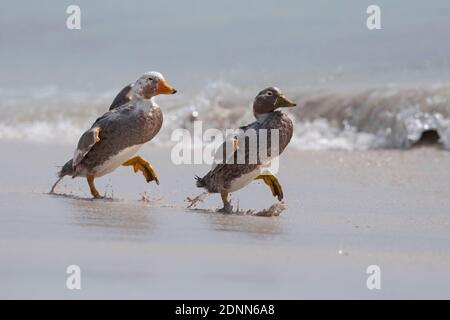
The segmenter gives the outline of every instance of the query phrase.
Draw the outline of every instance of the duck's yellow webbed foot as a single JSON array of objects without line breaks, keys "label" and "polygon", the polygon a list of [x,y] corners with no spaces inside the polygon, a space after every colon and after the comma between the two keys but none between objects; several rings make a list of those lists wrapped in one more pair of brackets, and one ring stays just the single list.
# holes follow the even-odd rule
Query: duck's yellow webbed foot
[{"label": "duck's yellow webbed foot", "polygon": [[124,163],[121,165],[126,166],[133,166],[134,173],[135,172],[141,171],[143,174],[147,182],[153,181],[154,180],[159,186],[159,181],[157,177],[156,171],[153,168],[148,161],[139,156],[135,156]]},{"label": "duck's yellow webbed foot", "polygon": [[278,180],[274,175],[260,175],[254,179],[262,179],[266,185],[267,184],[269,186],[274,197],[277,197],[280,202],[283,198],[283,191],[281,185]]},{"label": "duck's yellow webbed foot", "polygon": [[87,177],[87,181],[90,188],[90,191],[93,197],[97,199],[102,198],[100,195],[100,194],[96,188],[94,182],[94,176],[92,175],[88,175]]},{"label": "duck's yellow webbed foot", "polygon": [[225,191],[223,191],[221,192],[221,196],[223,203],[224,207],[218,210],[218,212],[227,213],[232,213],[232,207],[230,202],[229,201],[229,193]]}]

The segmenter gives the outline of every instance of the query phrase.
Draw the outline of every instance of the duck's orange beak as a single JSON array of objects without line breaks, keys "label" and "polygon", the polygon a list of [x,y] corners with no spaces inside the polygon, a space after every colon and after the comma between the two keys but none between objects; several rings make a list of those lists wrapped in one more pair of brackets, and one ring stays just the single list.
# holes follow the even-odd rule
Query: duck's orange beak
[{"label": "duck's orange beak", "polygon": [[155,91],[155,94],[174,94],[178,91],[176,90],[164,80],[159,80]]}]

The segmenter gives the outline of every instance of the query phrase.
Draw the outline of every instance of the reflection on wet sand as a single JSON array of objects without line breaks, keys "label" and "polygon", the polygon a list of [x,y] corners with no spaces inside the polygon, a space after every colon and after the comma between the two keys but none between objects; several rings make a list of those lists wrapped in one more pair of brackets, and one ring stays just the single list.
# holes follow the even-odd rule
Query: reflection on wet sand
[{"label": "reflection on wet sand", "polygon": [[77,200],[90,201],[96,201],[101,202],[101,201],[105,202],[110,201],[120,201],[117,199],[115,199],[111,197],[93,198],[92,196],[88,196],[86,197],[80,196],[70,193],[71,194],[66,193],[62,193],[48,192],[49,193],[44,193],[44,194],[59,198],[64,198]]},{"label": "reflection on wet sand", "polygon": [[[75,220],[75,224],[82,227],[90,227],[106,229],[107,233],[111,236],[110,231],[113,231],[113,236],[124,234],[130,234],[137,235],[143,239],[154,233],[160,228],[168,224],[173,228],[183,228],[186,222],[194,216],[194,220],[200,219],[208,223],[202,225],[206,232],[211,231],[227,231],[254,234],[279,234],[283,232],[280,223],[279,218],[270,218],[233,214],[220,214],[212,210],[194,209],[189,210],[176,208],[169,208],[154,202],[148,203],[109,199],[94,200],[72,197],[68,197],[67,204],[71,206],[72,216]],[[99,236],[105,233],[103,229],[103,232],[99,232]],[[202,213],[200,216],[194,213]],[[173,219],[175,213],[177,219]]]},{"label": "reflection on wet sand", "polygon": [[215,215],[210,218],[213,229],[219,231],[234,231],[247,233],[254,234],[282,234],[283,230],[282,226],[279,220],[275,219],[266,219],[258,217],[235,216],[219,215]]},{"label": "reflection on wet sand", "polygon": [[125,202],[117,200],[98,200],[94,201],[90,200],[73,199],[68,202],[72,209],[73,216],[79,226],[86,227],[98,227],[110,229],[116,229],[126,233],[139,234],[145,234],[150,232],[155,226],[155,222],[152,218],[151,211],[151,206],[137,203]]},{"label": "reflection on wet sand", "polygon": [[252,234],[280,234],[284,232],[279,218],[268,218],[238,214],[225,214],[206,209],[192,209],[186,211],[189,212],[205,213],[201,216],[205,217],[214,231],[225,231],[240,232]]}]

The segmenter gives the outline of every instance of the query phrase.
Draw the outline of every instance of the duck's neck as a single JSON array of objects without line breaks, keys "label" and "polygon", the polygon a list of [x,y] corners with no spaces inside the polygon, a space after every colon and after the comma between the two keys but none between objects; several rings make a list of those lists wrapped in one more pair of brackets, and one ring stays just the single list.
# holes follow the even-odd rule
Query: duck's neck
[{"label": "duck's neck", "polygon": [[144,99],[141,97],[136,97],[136,99],[134,99],[137,110],[138,109],[145,111],[150,111],[154,106],[155,108],[156,104],[153,99],[153,97],[152,97],[149,99]]},{"label": "duck's neck", "polygon": [[262,122],[266,120],[270,114],[271,113],[260,113],[254,112],[254,115],[257,120],[257,122],[261,123]]}]

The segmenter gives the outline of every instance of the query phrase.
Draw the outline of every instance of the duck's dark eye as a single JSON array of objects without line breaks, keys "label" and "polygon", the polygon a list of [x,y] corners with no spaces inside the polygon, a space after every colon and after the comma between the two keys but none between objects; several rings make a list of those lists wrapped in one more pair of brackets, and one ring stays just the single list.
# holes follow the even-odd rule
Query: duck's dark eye
[{"label": "duck's dark eye", "polygon": [[268,97],[269,96],[272,96],[272,92],[268,91],[270,92],[267,92]]},{"label": "duck's dark eye", "polygon": [[153,81],[153,78],[148,78],[149,81]]}]

